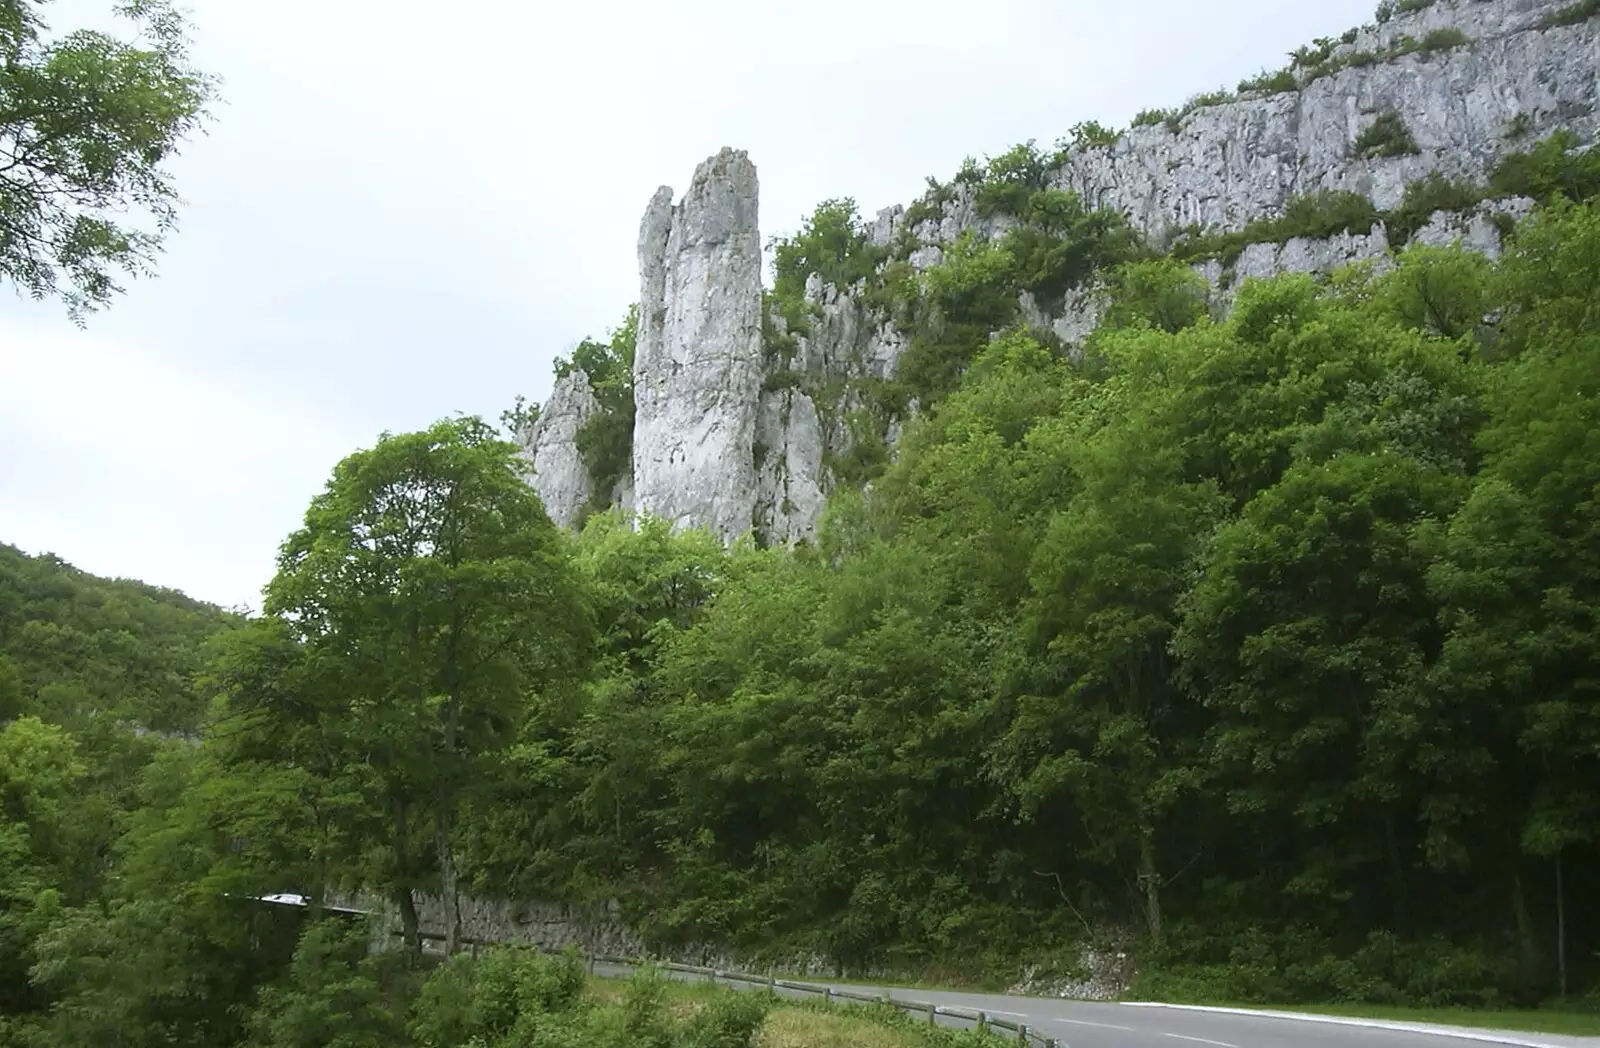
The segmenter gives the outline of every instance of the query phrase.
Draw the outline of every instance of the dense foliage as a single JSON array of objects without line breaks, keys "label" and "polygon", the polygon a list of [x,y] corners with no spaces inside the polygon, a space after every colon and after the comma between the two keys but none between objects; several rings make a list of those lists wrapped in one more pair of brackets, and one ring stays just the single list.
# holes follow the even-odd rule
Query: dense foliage
[{"label": "dense foliage", "polygon": [[[582,372],[599,407],[577,432],[576,444],[593,488],[590,512],[611,504],[618,483],[631,474],[635,407],[633,377],[638,328],[637,307],[630,307],[622,325],[610,333],[606,343],[586,338],[574,350],[571,361],[559,357],[554,364],[558,379],[575,370]],[[524,435],[531,420],[518,417],[515,409],[504,419],[515,435]]]},{"label": "dense foliage", "polygon": [[61,297],[74,319],[109,302],[120,290],[117,273],[146,273],[176,217],[179,201],[164,166],[186,137],[201,126],[216,86],[211,78],[195,69],[188,58],[185,19],[167,0],[118,0],[114,8],[135,33],[130,41],[93,29],[52,34],[43,17],[49,0],[0,0],[0,232],[0,276],[34,298]]},{"label": "dense foliage", "polygon": [[176,592],[128,580],[105,580],[83,573],[49,554],[33,558],[10,546],[0,545],[0,718],[28,713],[80,729],[97,717],[127,721],[161,732],[197,731],[205,709],[194,679],[205,663],[208,639],[237,620],[217,609]]},{"label": "dense foliage", "polygon": [[229,636],[211,667],[218,723],[203,747],[178,746],[134,767],[136,804],[80,787],[90,775],[71,730],[24,715],[4,728],[9,826],[20,845],[5,933],[24,941],[31,987],[6,1005],[82,1042],[114,1025],[179,1022],[198,1043],[230,1044],[265,985],[292,985],[291,935],[234,900],[245,894],[362,885],[393,896],[415,950],[414,891],[619,901],[652,942],[723,941],[758,959],[818,950],[843,965],[1000,972],[1029,960],[1069,968],[1073,944],[1121,925],[1136,931],[1151,992],[1263,1000],[1524,1003],[1594,985],[1600,723],[1592,688],[1597,662],[1600,337],[1589,261],[1600,248],[1600,212],[1558,201],[1522,228],[1499,265],[1455,249],[1413,249],[1390,273],[1246,283],[1228,320],[1212,321],[1186,268],[1152,261],[1124,270],[1105,326],[1076,360],[1016,330],[989,341],[949,395],[914,424],[871,496],[839,494],[816,548],[768,552],[599,514],[574,544],[551,527],[517,477],[512,450],[470,419],[385,441],[345,462],[285,548],[266,617]]},{"label": "dense foliage", "polygon": [[[1165,984],[1218,996],[1448,1001],[1530,1000],[1591,977],[1596,925],[1591,867],[1599,824],[1582,783],[1595,781],[1594,630],[1594,463],[1588,390],[1599,380],[1588,262],[1600,239],[1593,210],[1555,205],[1527,226],[1500,267],[1455,249],[1414,249],[1384,278],[1353,271],[1321,289],[1304,277],[1248,284],[1226,323],[1211,322],[1189,273],[1167,263],[1129,272],[1110,322],[1078,364],[1017,331],[987,344],[950,394],[912,428],[872,498],[839,496],[817,551],[717,553],[705,540],[596,520],[579,545],[606,548],[592,570],[628,572],[611,616],[646,614],[589,690],[596,712],[546,744],[535,788],[507,795],[493,820],[484,887],[516,894],[621,895],[660,940],[730,939],[747,949],[820,948],[847,964],[982,961],[1082,935],[1081,923],[1136,918]],[[692,609],[658,603],[692,579]],[[530,842],[536,862],[502,844],[508,835]]]},{"label": "dense foliage", "polygon": [[[446,949],[460,945],[464,895],[620,905],[621,916],[657,948],[716,943],[759,964],[822,954],[838,967],[981,977],[1072,974],[1082,944],[1112,939],[1139,957],[1143,993],[1205,999],[1500,1005],[1600,1003],[1600,211],[1596,156],[1560,135],[1505,160],[1486,187],[1423,179],[1386,215],[1355,194],[1322,193],[1231,236],[1192,230],[1163,258],[1123,220],[1050,183],[1061,157],[1023,146],[934,184],[889,244],[875,243],[851,201],[829,201],[776,249],[768,351],[779,356],[815,314],[804,295],[809,274],[854,287],[911,336],[899,373],[855,388],[863,433],[912,415],[896,450],[859,440],[815,544],[768,551],[601,510],[630,457],[634,318],[557,367],[582,370],[602,409],[578,437],[598,498],[579,536],[557,530],[525,483],[514,446],[473,417],[382,440],[344,460],[282,548],[263,616],[247,621],[151,586],[103,580],[0,546],[0,1045],[256,1046],[747,1045],[772,1002],[751,996],[678,1011],[650,972],[614,1001],[587,989],[580,963],[504,951],[422,965],[420,895],[441,900]],[[1244,282],[1224,319],[1190,260],[1236,260],[1247,244],[1386,226],[1400,244],[1434,213],[1513,193],[1539,201],[1498,263],[1458,248],[1412,245],[1387,268]],[[1101,328],[1072,352],[1030,325],[1026,305],[1097,295]],[[331,893],[356,890],[388,902],[400,920],[390,951],[324,911]],[[917,228],[960,196],[981,224],[916,272]],[[1087,125],[1061,149],[1106,148],[1116,135]],[[305,912],[255,902],[269,891],[304,894]],[[1296,68],[1330,61],[1322,41]]]}]

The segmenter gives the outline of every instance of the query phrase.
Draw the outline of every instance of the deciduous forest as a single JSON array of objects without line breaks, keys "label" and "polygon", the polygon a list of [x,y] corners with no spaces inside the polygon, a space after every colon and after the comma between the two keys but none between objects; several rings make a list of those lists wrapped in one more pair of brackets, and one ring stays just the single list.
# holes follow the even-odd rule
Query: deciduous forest
[{"label": "deciduous forest", "polygon": [[[472,416],[382,438],[342,460],[281,549],[261,614],[244,615],[0,545],[0,1047],[506,1048],[525,1045],[747,1046],[774,1002],[723,995],[684,1010],[657,973],[596,991],[576,955],[461,954],[460,898],[606,905],[656,952],[711,946],[757,969],[820,962],[838,973],[994,986],[1076,977],[1086,946],[1128,956],[1133,994],[1179,1001],[1600,1009],[1600,187],[1600,159],[1560,134],[1504,161],[1487,187],[1422,180],[1387,214],[1351,194],[1321,194],[1233,234],[1194,230],[1160,246],[1048,182],[1049,160],[1028,146],[957,174],[983,212],[1017,219],[1004,238],[963,237],[920,273],[906,243],[872,246],[851,201],[830,201],[776,247],[766,346],[775,382],[806,323],[808,276],[857,287],[911,335],[898,376],[861,391],[862,437],[829,467],[836,483],[817,539],[784,549],[734,544],[594,504],[576,535],[554,526],[531,487],[514,435]],[[179,17],[155,1],[125,5],[154,43],[133,50],[91,33],[45,45],[31,3],[0,0],[1,90],[14,160],[62,191],[0,194],[0,277],[83,315],[152,258],[177,200],[158,165],[201,120],[212,82],[187,66]],[[1400,245],[1433,213],[1515,195],[1538,202],[1529,218],[1502,217],[1503,257],[1420,243],[1332,275],[1246,280],[1222,299],[1190,263],[1233,263],[1245,245],[1386,226]],[[598,482],[615,481],[629,460],[633,315],[607,342],[586,341],[563,367],[588,371],[603,410],[578,441]],[[1100,296],[1100,328],[1078,345],[1030,327],[1017,302],[1079,288]],[[370,950],[369,929],[325,918],[325,902],[356,893],[393,908],[400,928],[386,950]],[[445,900],[447,961],[424,961],[418,897]],[[157,233],[113,222],[128,199],[148,205]],[[76,91],[96,96],[103,121],[74,123]],[[927,1026],[904,1043],[981,1043]],[[1386,126],[1371,154],[1403,147],[1404,127]],[[305,912],[260,902],[276,892],[306,896]],[[873,441],[889,416],[906,422],[896,442]],[[1084,124],[1079,148],[1115,134]],[[924,210],[955,190],[933,183]],[[534,417],[519,401],[505,428]]]},{"label": "deciduous forest", "polygon": [[473,418],[384,439],[344,461],[283,548],[264,614],[245,621],[157,589],[84,577],[58,561],[6,552],[0,598],[7,1030],[80,1043],[235,1043],[267,1023],[296,981],[366,971],[319,937],[275,946],[246,896],[364,886],[407,906],[413,891],[577,901],[613,899],[652,943],[721,942],[757,964],[818,952],[841,967],[1001,978],[1028,963],[1070,967],[1082,942],[1123,934],[1139,958],[1139,992],[1192,999],[1523,1005],[1594,998],[1600,761],[1597,654],[1600,338],[1592,276],[1600,250],[1600,212],[1557,199],[1523,225],[1500,264],[1459,250],[1414,247],[1390,271],[1246,283],[1226,320],[1212,320],[1186,267],[1162,260],[1128,263],[1111,319],[1078,354],[1058,352],[1017,328],[987,343],[936,407],[918,418],[869,492],[838,491],[818,543],[793,550],[736,546],[599,513],[575,539],[549,524],[509,442]]}]

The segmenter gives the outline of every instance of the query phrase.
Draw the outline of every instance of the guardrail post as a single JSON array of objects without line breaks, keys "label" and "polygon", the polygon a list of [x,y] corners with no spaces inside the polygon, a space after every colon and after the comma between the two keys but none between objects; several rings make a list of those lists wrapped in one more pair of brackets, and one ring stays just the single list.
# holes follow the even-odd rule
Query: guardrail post
[{"label": "guardrail post", "polygon": [[930,1003],[928,1006],[928,1021],[930,1025],[936,1025],[938,1011],[938,1007],[936,1003]]},{"label": "guardrail post", "polygon": [[825,987],[825,1003],[831,1006],[834,1002],[834,992],[831,986],[829,987]]},{"label": "guardrail post", "polygon": [[1028,1027],[1024,1024],[1019,1024],[1018,1035],[1018,1041],[1025,1043],[1028,1041]]},{"label": "guardrail post", "polygon": [[988,1016],[984,1011],[978,1011],[977,1030],[981,1033],[986,1029],[988,1022]]}]

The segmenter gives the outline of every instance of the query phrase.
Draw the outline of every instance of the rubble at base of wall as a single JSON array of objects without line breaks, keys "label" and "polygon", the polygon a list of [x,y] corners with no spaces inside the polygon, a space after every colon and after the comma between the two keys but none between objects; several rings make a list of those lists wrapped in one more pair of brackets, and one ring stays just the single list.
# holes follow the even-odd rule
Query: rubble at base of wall
[{"label": "rubble at base of wall", "polygon": [[[588,955],[628,958],[651,957],[658,960],[717,969],[804,978],[850,978],[889,982],[905,974],[884,966],[845,971],[825,955],[803,950],[755,960],[715,945],[695,944],[653,949],[621,920],[618,903],[586,906],[555,903],[481,900],[463,896],[460,903],[464,939],[561,950],[573,945]],[[1061,977],[1059,968],[1030,967],[1008,993],[1090,1000],[1113,1000],[1126,992],[1133,976],[1131,938],[1123,931],[1114,929],[1098,932],[1095,945],[1079,947],[1072,977]],[[393,903],[369,893],[329,893],[328,904],[366,911],[374,916],[373,935],[375,949],[398,946],[401,921]],[[416,899],[420,930],[425,934],[444,935],[447,926],[442,898],[419,894]]]},{"label": "rubble at base of wall", "polygon": [[1064,976],[1041,965],[1030,966],[1019,981],[1007,988],[1007,994],[1091,1001],[1110,1001],[1122,998],[1131,987],[1136,971],[1131,935],[1122,929],[1103,929],[1098,932],[1094,943],[1080,946],[1072,975]]}]

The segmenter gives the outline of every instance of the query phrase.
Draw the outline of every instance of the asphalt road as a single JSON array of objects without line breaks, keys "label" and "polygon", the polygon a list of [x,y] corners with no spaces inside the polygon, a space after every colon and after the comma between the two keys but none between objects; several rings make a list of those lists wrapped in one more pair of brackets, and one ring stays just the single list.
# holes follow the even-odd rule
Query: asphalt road
[{"label": "asphalt road", "polygon": [[[1600,1037],[1578,1037],[1390,1022],[1379,1026],[1355,1025],[1331,1017],[1249,1013],[1118,1003],[1098,1003],[934,990],[805,982],[809,984],[873,995],[886,995],[898,1001],[925,1002],[1025,1024],[1030,1030],[1070,1048],[1484,1048],[1486,1043],[1517,1045],[1527,1048],[1600,1048]],[[940,1014],[939,1024],[971,1028],[973,1022]],[[783,996],[817,999],[818,995],[780,989]],[[601,969],[600,974],[627,975],[627,969]],[[748,984],[730,983],[734,987],[749,988]],[[694,978],[678,972],[678,978]]]}]

